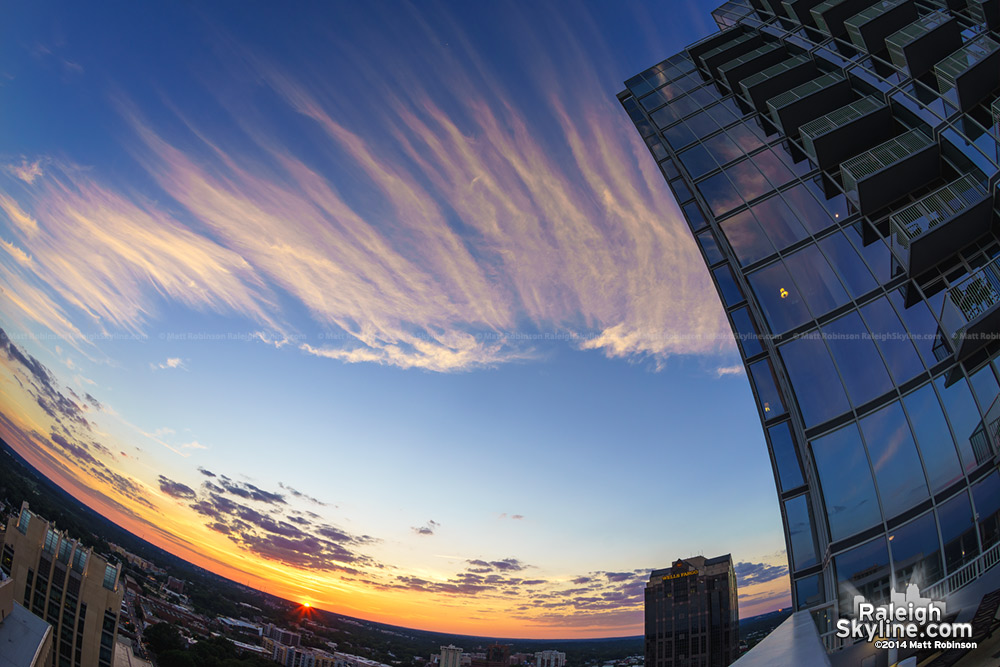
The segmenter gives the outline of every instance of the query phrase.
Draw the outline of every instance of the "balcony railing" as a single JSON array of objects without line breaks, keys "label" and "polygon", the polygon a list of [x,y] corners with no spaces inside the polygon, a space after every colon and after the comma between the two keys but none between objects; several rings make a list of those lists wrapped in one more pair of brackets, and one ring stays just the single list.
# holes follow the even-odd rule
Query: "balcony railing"
[{"label": "balcony railing", "polygon": [[839,73],[831,72],[810,80],[775,96],[767,100],[769,114],[775,123],[789,136],[796,134],[801,125],[835,108],[841,104],[844,97],[850,95],[851,90],[850,83]]},{"label": "balcony railing", "polygon": [[917,19],[917,11],[913,0],[881,0],[872,6],[845,20],[844,24],[851,41],[859,48],[873,54],[883,51],[886,47],[885,41],[887,37]]},{"label": "balcony railing", "polygon": [[977,23],[984,24],[989,30],[996,30],[1000,25],[1000,0],[969,0],[968,5],[969,14]]},{"label": "balcony railing", "polygon": [[813,17],[810,10],[821,2],[821,0],[783,0],[781,3],[788,17],[803,26],[811,26],[813,23]]},{"label": "balcony railing", "polygon": [[960,360],[997,338],[997,334],[1000,330],[1000,258],[995,258],[949,289],[942,304],[940,314],[942,325],[950,335],[955,352],[955,357]]},{"label": "balcony railing", "polygon": [[745,33],[710,49],[700,56],[703,66],[709,73],[713,77],[717,76],[717,66],[727,61],[726,55],[732,50],[732,58],[753,49],[763,40],[759,35],[751,33]]},{"label": "balcony railing", "polygon": [[868,215],[932,180],[941,172],[937,144],[918,129],[913,129],[848,160],[841,164],[841,173],[846,194],[860,209],[863,214]]},{"label": "balcony railing", "polygon": [[919,18],[886,38],[886,44],[891,60],[897,67],[904,68],[914,77],[920,76],[926,72],[945,55],[952,52],[961,46],[960,27],[956,19],[941,9]]},{"label": "balcony railing", "polygon": [[916,202],[889,216],[892,247],[910,275],[918,275],[989,231],[991,225],[990,202],[986,191],[972,175],[966,175],[927,195]]},{"label": "balcony railing", "polygon": [[815,74],[815,64],[807,55],[798,55],[770,66],[759,72],[752,74],[739,83],[744,99],[760,112],[764,109],[767,99],[790,86],[799,85]]},{"label": "balcony railing", "polygon": [[767,43],[740,55],[718,67],[719,76],[726,84],[733,93],[738,91],[737,85],[740,80],[787,57],[788,53],[779,45],[772,43]]},{"label": "balcony railing", "polygon": [[951,594],[979,578],[985,572],[1000,562],[1000,542],[989,548],[973,560],[941,580],[921,590],[921,596],[937,600],[944,600]]},{"label": "balcony railing", "polygon": [[818,29],[833,37],[841,37],[845,32],[845,21],[859,12],[865,9],[871,4],[871,0],[825,0],[811,9],[812,16]]},{"label": "balcony railing", "polygon": [[994,127],[994,132],[997,137],[1000,137],[1000,97],[994,101],[991,108],[992,116]]},{"label": "balcony railing", "polygon": [[822,169],[830,168],[870,146],[890,132],[892,124],[892,115],[890,109],[881,98],[874,96],[866,96],[800,126],[799,131],[802,137],[804,148],[817,162]]},{"label": "balcony railing", "polygon": [[938,82],[939,90],[946,94],[952,94],[962,111],[967,111],[977,104],[1000,84],[1000,44],[985,34],[968,42],[959,49],[935,65],[934,69]]}]

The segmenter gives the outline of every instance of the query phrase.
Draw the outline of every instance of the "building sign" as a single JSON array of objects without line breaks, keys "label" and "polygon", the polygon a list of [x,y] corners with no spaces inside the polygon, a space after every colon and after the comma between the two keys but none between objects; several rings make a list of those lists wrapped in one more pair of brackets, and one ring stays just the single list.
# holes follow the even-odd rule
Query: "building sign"
[{"label": "building sign", "polygon": [[692,570],[692,571],[681,573],[667,575],[663,576],[662,581],[695,575],[699,572],[696,570]]}]

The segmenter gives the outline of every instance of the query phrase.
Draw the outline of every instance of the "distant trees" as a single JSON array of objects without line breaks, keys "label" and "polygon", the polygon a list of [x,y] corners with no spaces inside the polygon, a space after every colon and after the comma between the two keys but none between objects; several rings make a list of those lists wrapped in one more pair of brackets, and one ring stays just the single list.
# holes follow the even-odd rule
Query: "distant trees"
[{"label": "distant trees", "polygon": [[189,647],[176,626],[169,623],[158,623],[148,628],[144,634],[147,645],[156,656],[158,667],[274,667],[275,662],[256,656],[242,656],[234,644],[222,637],[215,637],[197,642]]}]

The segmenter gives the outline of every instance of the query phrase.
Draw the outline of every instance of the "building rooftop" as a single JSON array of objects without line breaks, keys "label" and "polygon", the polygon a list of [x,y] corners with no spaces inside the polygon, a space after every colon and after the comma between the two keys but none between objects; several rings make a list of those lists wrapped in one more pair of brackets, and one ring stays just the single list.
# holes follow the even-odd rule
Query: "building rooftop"
[{"label": "building rooftop", "polygon": [[0,667],[24,667],[32,665],[36,662],[36,657],[43,647],[51,626],[42,619],[36,616],[19,604],[14,602],[12,611],[0,624]]}]

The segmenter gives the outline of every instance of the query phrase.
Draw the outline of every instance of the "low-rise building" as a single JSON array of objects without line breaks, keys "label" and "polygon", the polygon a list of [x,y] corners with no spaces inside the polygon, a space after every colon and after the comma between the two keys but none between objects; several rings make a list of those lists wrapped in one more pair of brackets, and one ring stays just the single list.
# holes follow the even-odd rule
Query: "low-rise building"
[{"label": "low-rise building", "polygon": [[14,601],[14,581],[0,570],[0,667],[47,667],[51,660],[52,638],[52,629],[50,625]]}]

